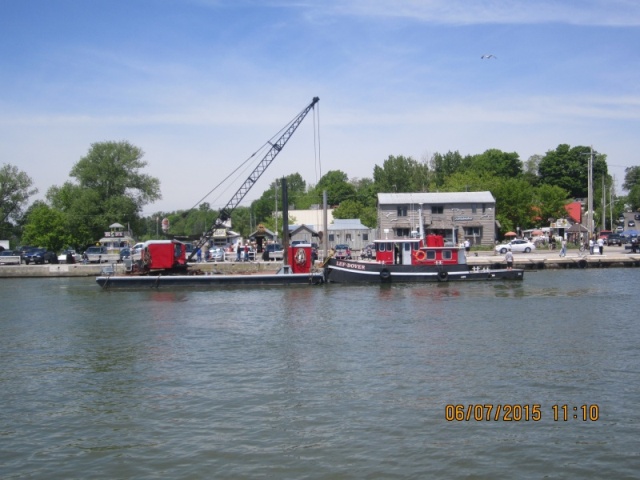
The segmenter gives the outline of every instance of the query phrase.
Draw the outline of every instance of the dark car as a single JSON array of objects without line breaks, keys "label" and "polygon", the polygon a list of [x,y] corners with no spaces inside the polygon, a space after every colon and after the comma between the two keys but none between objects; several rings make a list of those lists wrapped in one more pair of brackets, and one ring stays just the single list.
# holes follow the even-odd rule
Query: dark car
[{"label": "dark car", "polygon": [[623,240],[620,234],[616,233],[611,233],[606,237],[606,242],[608,246],[615,245],[622,246]]},{"label": "dark car", "polygon": [[37,248],[28,251],[24,254],[23,259],[27,265],[31,263],[37,264],[41,264],[48,263],[54,264],[58,263],[58,258],[56,254],[43,248]]}]

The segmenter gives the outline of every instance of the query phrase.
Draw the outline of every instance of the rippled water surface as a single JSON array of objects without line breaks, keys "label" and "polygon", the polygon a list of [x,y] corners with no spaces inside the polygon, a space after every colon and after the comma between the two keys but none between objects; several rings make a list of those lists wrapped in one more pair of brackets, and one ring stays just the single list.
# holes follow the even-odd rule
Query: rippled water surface
[{"label": "rippled water surface", "polygon": [[[0,279],[0,478],[312,478],[638,478],[640,467],[640,398],[639,269],[527,272],[524,282],[387,286],[336,286],[257,289],[101,291],[91,279]],[[539,406],[539,421],[507,421],[493,418],[497,405]],[[490,420],[474,420],[474,408],[468,421],[446,421],[447,405],[462,404],[465,417],[469,405],[494,405]],[[582,404],[588,409],[597,419],[582,421]],[[562,420],[562,405],[567,405],[567,421]]]}]

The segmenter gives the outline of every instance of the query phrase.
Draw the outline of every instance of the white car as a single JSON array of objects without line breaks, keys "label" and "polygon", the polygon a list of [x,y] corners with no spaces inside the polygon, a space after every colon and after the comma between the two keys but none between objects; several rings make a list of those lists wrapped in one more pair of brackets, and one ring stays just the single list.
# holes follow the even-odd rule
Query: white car
[{"label": "white car", "polygon": [[71,254],[74,259],[75,263],[81,263],[82,261],[82,256],[78,253],[71,249],[68,249],[63,251],[59,256],[58,254],[58,262],[61,263],[66,263],[67,261],[67,254]]},{"label": "white car", "polygon": [[529,253],[535,251],[536,249],[535,245],[531,242],[527,240],[521,239],[515,239],[507,243],[498,245],[495,248],[495,254],[505,254],[510,248],[513,253],[518,252]]}]

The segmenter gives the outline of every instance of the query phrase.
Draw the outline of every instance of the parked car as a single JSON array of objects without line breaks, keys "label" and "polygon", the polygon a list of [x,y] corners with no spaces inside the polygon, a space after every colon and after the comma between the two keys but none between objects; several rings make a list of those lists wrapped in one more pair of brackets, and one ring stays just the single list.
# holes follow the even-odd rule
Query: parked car
[{"label": "parked car", "polygon": [[535,245],[531,242],[527,240],[523,239],[515,239],[509,242],[495,246],[495,253],[505,254],[509,249],[513,252],[518,252],[529,253],[535,251],[536,249]]},{"label": "parked car", "polygon": [[225,253],[223,248],[217,247],[212,247],[209,251],[209,255],[207,259],[205,260],[212,262],[220,262],[224,261]]},{"label": "parked car", "polygon": [[640,213],[636,213],[634,216],[635,221],[636,220],[640,220]]},{"label": "parked car", "polygon": [[25,259],[25,255],[30,252],[38,249],[38,247],[30,246],[20,246],[15,250],[20,256],[22,261],[26,260]]},{"label": "parked car", "polygon": [[109,261],[107,256],[108,252],[107,247],[103,246],[91,246],[85,250],[84,255],[83,253],[83,258],[86,258],[87,262],[92,263],[100,263]]},{"label": "parked car", "polygon": [[334,249],[335,251],[334,258],[339,259],[350,259],[352,258],[351,254],[351,250],[348,244],[339,244],[335,245]]},{"label": "parked car", "polygon": [[130,259],[131,257],[131,249],[128,247],[124,247],[126,248],[122,248],[119,253],[120,257],[120,261],[122,262],[126,259]]},{"label": "parked car", "polygon": [[28,251],[24,256],[24,260],[27,265],[31,263],[38,264],[50,263],[54,264],[58,263],[58,258],[56,254],[43,248],[39,248]]},{"label": "parked car", "polygon": [[618,232],[619,233],[624,231],[624,227],[622,225],[618,225],[616,228],[616,232]]},{"label": "parked car", "polygon": [[629,220],[628,222],[628,226],[631,227],[635,227],[635,222],[633,220]]},{"label": "parked car", "polygon": [[144,248],[144,243],[136,243],[131,249],[131,259],[135,261],[136,260],[141,260],[142,252]]},{"label": "parked car", "polygon": [[283,260],[284,250],[282,245],[277,243],[272,243],[265,246],[263,254],[263,260],[268,261],[279,261]]},{"label": "parked car", "polygon": [[[74,250],[72,249],[68,249],[64,250],[59,254],[57,258],[59,263],[69,263],[68,260],[70,258],[74,259],[71,261],[75,263],[80,263],[82,260],[82,256]],[[71,257],[68,256],[70,255]]]},{"label": "parked car", "polygon": [[21,260],[19,252],[15,252],[11,250],[4,250],[0,252],[0,264],[13,264],[11,263],[20,264]]},{"label": "parked car", "polygon": [[623,239],[619,233],[612,233],[607,236],[606,243],[608,246],[615,245],[622,246],[623,242]]}]

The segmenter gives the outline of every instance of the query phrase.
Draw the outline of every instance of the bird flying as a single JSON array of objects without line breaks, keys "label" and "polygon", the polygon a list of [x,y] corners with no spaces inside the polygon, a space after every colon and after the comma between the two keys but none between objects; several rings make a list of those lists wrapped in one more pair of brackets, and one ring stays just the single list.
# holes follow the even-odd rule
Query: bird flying
[{"label": "bird flying", "polygon": [[480,57],[482,59],[497,59],[497,57],[495,55],[491,54],[485,54]]}]

